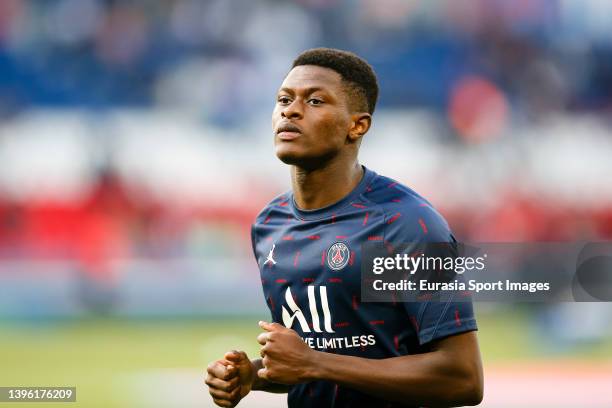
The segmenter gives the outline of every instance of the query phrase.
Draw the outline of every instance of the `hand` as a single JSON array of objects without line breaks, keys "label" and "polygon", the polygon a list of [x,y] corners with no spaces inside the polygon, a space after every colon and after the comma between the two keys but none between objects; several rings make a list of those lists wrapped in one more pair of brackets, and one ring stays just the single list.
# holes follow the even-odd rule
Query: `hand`
[{"label": "hand", "polygon": [[258,370],[257,375],[261,378],[271,382],[285,384],[295,384],[305,382],[313,379],[314,374],[315,362],[318,353],[310,348],[300,337],[294,330],[285,327],[277,323],[259,322],[260,327],[266,331],[257,336],[257,341],[262,345],[261,353],[263,368]]},{"label": "hand", "polygon": [[241,351],[230,351],[224,355],[224,359],[216,361],[208,365],[205,382],[209,387],[209,391],[216,405],[223,407],[235,407],[239,402],[243,398],[251,391],[256,371],[255,367],[245,353]]}]

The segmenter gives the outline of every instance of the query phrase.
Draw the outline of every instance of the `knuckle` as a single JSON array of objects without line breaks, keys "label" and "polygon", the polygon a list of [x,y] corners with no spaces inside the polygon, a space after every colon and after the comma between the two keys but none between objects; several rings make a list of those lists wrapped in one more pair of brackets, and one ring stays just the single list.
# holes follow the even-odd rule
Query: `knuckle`
[{"label": "knuckle", "polygon": [[209,364],[207,368],[207,372],[214,376],[215,376],[215,373],[222,367],[223,367],[220,362],[221,361],[214,361]]},{"label": "knuckle", "polygon": [[215,398],[213,398],[213,402],[217,405],[223,407],[228,407],[227,401],[221,399]]},{"label": "knuckle", "polygon": [[237,388],[233,390],[229,393],[229,399],[232,401],[237,401],[239,398],[239,389]]}]

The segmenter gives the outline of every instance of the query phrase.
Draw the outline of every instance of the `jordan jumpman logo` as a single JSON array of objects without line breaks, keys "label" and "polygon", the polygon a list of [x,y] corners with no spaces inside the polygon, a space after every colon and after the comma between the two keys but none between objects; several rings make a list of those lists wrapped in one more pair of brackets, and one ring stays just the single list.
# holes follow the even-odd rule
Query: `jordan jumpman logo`
[{"label": "jordan jumpman logo", "polygon": [[274,243],[268,255],[266,260],[263,265],[265,265],[269,262],[273,264],[276,264],[276,262],[273,258],[273,253],[275,248],[275,244]]}]

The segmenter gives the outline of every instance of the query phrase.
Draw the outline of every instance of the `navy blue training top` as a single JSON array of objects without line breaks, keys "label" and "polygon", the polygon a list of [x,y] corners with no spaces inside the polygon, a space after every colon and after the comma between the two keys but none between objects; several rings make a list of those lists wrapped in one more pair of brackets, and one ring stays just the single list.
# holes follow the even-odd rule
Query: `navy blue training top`
[{"label": "navy blue training top", "polygon": [[[420,242],[455,242],[446,221],[426,200],[409,188],[364,167],[364,176],[353,191],[336,203],[321,209],[305,211],[296,206],[291,192],[278,196],[261,211],[252,227],[252,242],[255,257],[259,266],[264,295],[273,321],[294,329],[310,347],[320,351],[376,359],[386,358],[423,352],[423,346],[432,340],[477,329],[471,301],[372,303],[360,301],[361,281],[361,244],[370,241],[389,243]],[[288,396],[288,407],[394,407],[394,404],[328,381],[315,381],[292,386]]]}]

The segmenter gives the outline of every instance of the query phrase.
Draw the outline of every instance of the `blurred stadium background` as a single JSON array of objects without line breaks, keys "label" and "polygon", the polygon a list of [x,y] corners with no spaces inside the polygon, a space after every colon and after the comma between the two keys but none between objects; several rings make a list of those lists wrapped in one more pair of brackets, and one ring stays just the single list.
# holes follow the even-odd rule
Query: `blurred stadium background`
[{"label": "blurred stadium background", "polygon": [[[304,49],[320,45],[348,49],[367,58],[380,76],[381,96],[374,124],[362,147],[362,163],[413,188],[430,199],[447,218],[460,241],[585,241],[612,240],[612,3],[601,0],[293,0],[110,1],[94,0],[1,0],[0,5],[0,386],[77,386],[78,406],[206,407],[212,404],[202,381],[205,365],[232,347],[256,353],[257,320],[268,317],[250,247],[249,224],[266,201],[289,188],[288,170],[273,156],[270,117],[274,95],[293,58]],[[479,303],[477,309],[486,375],[484,407],[612,407],[612,311],[609,303],[510,305]],[[284,397],[251,394],[240,406],[262,407],[281,406]]]}]

